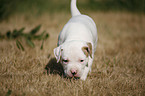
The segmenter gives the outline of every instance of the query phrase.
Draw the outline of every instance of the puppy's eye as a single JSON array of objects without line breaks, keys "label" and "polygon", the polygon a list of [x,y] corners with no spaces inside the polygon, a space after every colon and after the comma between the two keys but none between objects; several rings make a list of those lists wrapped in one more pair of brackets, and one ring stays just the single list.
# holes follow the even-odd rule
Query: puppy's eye
[{"label": "puppy's eye", "polygon": [[84,62],[84,60],[80,60],[80,62]]},{"label": "puppy's eye", "polygon": [[70,61],[68,60],[63,60],[63,62],[68,63]]}]

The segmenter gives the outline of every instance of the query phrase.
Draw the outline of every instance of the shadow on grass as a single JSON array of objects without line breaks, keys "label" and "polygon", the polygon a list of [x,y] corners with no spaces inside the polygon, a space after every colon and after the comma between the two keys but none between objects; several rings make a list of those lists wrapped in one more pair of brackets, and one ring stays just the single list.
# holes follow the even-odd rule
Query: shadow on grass
[{"label": "shadow on grass", "polygon": [[53,74],[57,75],[57,74],[61,76],[62,78],[64,75],[64,73],[62,65],[59,63],[58,64],[55,58],[51,58],[47,65],[46,65],[45,69],[47,70],[47,74]]},{"label": "shadow on grass", "polygon": [[61,63],[57,63],[56,59],[55,58],[51,58],[47,65],[46,64],[45,71],[46,69],[48,76],[49,74],[58,75],[63,78],[70,80],[77,80],[81,78],[73,78],[69,77],[71,78],[65,76],[64,73],[63,67],[62,67]]}]

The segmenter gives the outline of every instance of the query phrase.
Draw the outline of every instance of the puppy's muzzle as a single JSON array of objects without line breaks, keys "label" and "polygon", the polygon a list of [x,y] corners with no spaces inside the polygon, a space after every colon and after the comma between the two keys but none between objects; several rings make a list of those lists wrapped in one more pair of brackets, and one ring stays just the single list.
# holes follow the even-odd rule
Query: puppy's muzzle
[{"label": "puppy's muzzle", "polygon": [[74,77],[77,73],[77,70],[72,69],[71,72],[71,73]]}]

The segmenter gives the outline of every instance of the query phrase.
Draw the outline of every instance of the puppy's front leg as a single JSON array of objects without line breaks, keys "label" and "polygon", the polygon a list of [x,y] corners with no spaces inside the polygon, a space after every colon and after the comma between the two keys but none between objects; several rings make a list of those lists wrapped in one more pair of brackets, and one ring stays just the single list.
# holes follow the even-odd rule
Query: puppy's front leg
[{"label": "puppy's front leg", "polygon": [[89,72],[90,68],[89,67],[85,67],[84,71],[80,79],[85,81]]},{"label": "puppy's front leg", "polygon": [[89,66],[89,70],[91,73],[91,68],[93,61],[93,59],[89,57],[88,68]]}]

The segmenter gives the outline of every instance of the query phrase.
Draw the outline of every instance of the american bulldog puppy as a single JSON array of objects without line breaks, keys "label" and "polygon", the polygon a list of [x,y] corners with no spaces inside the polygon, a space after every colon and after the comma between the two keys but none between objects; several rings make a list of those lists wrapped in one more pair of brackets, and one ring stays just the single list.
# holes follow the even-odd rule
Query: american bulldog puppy
[{"label": "american bulldog puppy", "polygon": [[54,49],[54,54],[57,60],[57,62],[59,62],[62,64],[64,71],[66,77],[73,78],[79,78],[82,80],[86,80],[87,76],[89,71],[91,71],[91,67],[93,62],[94,57],[94,53],[96,49],[98,37],[97,39],[97,30],[95,22],[88,16],[86,15],[82,15],[78,9],[76,5],[76,0],[71,0],[71,12],[72,18],[70,18],[70,19],[63,28],[59,35],[58,40],[58,47]]}]

